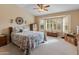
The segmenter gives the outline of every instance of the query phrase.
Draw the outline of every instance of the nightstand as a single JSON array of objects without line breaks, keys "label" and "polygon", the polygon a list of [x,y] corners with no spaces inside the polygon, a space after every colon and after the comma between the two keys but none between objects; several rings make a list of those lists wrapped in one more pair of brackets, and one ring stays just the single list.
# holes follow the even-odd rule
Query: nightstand
[{"label": "nightstand", "polygon": [[0,47],[3,46],[7,44],[7,36],[5,35],[0,34]]}]

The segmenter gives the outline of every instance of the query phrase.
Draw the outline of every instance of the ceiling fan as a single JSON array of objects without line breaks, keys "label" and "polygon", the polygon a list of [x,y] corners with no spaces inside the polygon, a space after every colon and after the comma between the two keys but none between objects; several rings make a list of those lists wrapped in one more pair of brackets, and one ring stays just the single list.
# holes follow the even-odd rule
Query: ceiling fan
[{"label": "ceiling fan", "polygon": [[37,4],[36,6],[38,7],[33,9],[37,9],[39,12],[48,11],[48,7],[51,7],[49,5],[43,4]]}]

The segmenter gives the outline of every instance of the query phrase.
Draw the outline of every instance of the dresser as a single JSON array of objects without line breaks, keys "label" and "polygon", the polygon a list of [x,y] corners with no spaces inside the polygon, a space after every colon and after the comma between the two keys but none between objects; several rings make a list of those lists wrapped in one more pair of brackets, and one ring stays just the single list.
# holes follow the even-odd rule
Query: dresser
[{"label": "dresser", "polygon": [[66,41],[76,46],[77,46],[77,40],[75,35],[67,34],[65,34],[65,41]]},{"label": "dresser", "polygon": [[5,35],[0,34],[0,47],[3,46],[7,44],[7,36]]}]

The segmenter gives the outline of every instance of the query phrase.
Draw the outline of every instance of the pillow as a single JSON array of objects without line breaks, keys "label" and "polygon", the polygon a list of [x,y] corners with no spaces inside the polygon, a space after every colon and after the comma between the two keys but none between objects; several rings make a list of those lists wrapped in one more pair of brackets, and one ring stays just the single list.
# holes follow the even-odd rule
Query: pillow
[{"label": "pillow", "polygon": [[13,32],[17,32],[15,33],[19,32],[22,32],[29,31],[29,26],[16,26],[14,27],[13,28]]},{"label": "pillow", "polygon": [[19,32],[23,32],[23,29],[20,27],[13,27],[13,32],[18,33]]},{"label": "pillow", "polygon": [[23,32],[25,32],[29,31],[29,29],[23,29]]},{"label": "pillow", "polygon": [[29,31],[29,29],[30,31],[29,26],[25,26],[27,27],[23,28],[23,32]]},{"label": "pillow", "polygon": [[23,32],[23,29],[20,29],[19,32]]},{"label": "pillow", "polygon": [[23,29],[28,30],[30,30],[30,28],[31,27],[27,26]]},{"label": "pillow", "polygon": [[17,32],[21,31],[16,27],[13,27],[13,32],[17,33]]}]

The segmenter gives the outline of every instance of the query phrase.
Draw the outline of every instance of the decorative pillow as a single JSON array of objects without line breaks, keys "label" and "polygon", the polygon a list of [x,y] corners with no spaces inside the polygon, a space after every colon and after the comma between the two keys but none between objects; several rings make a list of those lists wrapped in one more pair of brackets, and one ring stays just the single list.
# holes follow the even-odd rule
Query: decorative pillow
[{"label": "decorative pillow", "polygon": [[25,26],[23,30],[23,32],[29,31],[29,29],[30,31],[29,26]]},{"label": "decorative pillow", "polygon": [[23,32],[23,28],[20,26],[18,27],[13,27],[13,32],[17,33],[18,32]]},{"label": "decorative pillow", "polygon": [[22,30],[24,31],[29,31],[29,28],[25,28],[25,29]]},{"label": "decorative pillow", "polygon": [[19,32],[23,32],[23,29],[20,29]]},{"label": "decorative pillow", "polygon": [[16,27],[13,27],[13,32],[17,33],[18,31],[19,33],[20,29]]},{"label": "decorative pillow", "polygon": [[13,32],[17,33],[18,32],[24,32],[29,31],[29,26],[17,26],[13,27]]}]

